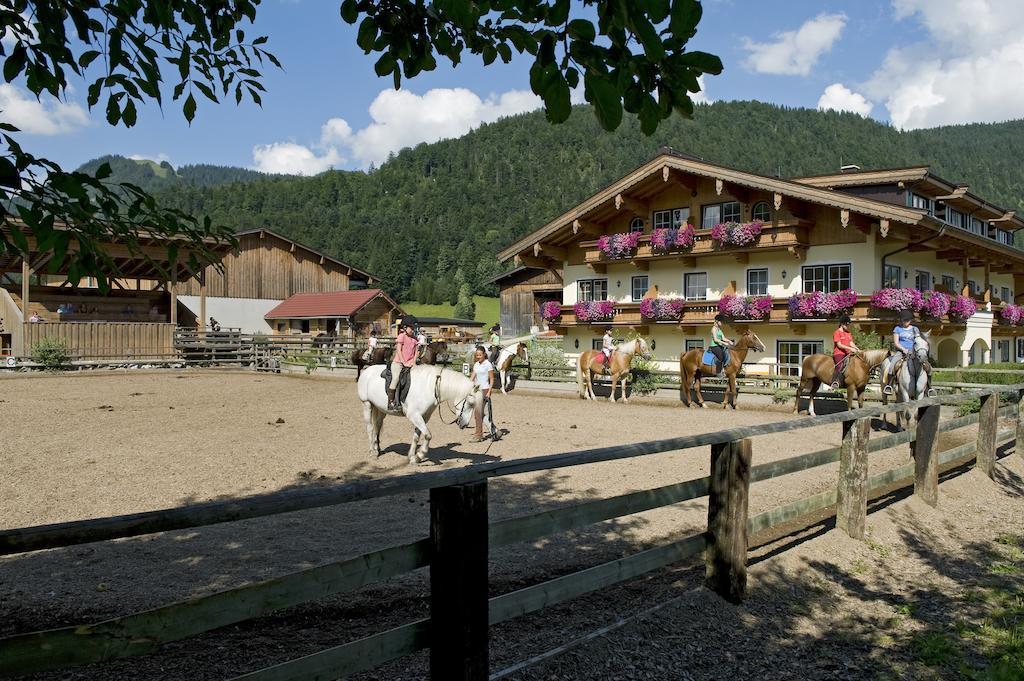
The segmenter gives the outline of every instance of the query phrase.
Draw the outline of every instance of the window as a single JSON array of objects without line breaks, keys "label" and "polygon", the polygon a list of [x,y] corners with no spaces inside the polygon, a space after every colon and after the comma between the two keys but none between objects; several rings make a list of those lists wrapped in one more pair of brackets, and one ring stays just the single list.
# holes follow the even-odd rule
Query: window
[{"label": "window", "polygon": [[978,294],[978,285],[976,281],[972,280],[968,280],[967,284],[968,288],[969,295],[974,296]]},{"label": "window", "polygon": [[1024,356],[1024,337],[1018,337],[1016,340],[1016,358],[1019,362]]},{"label": "window", "polygon": [[917,269],[915,279],[915,286],[918,291],[923,292],[930,291],[932,287],[931,284],[931,274],[927,271]]},{"label": "window", "polygon": [[761,268],[759,269],[748,269],[747,274],[746,289],[747,295],[766,295],[768,291],[768,272],[767,268]]},{"label": "window", "polygon": [[753,221],[762,222],[771,222],[771,209],[769,203],[766,201],[760,201],[755,204],[752,209],[751,218]]},{"label": "window", "polygon": [[1012,302],[1012,297],[1010,289],[1007,287],[1001,287],[1001,291],[1000,300],[1007,302]]},{"label": "window", "polygon": [[908,192],[907,198],[908,204],[906,204],[910,207],[927,211],[927,215],[934,215],[934,202],[932,199],[916,194]]},{"label": "window", "polygon": [[813,291],[834,292],[851,288],[851,266],[847,264],[831,264],[825,265],[803,266],[802,271],[803,289],[804,293]]},{"label": "window", "polygon": [[707,273],[689,273],[684,275],[684,291],[686,300],[707,300]]},{"label": "window", "polygon": [[[689,352],[688,351],[696,349],[700,349],[705,346],[705,342],[701,339],[685,339],[685,351]],[[1020,339],[1024,341],[1024,338]]]},{"label": "window", "polygon": [[690,210],[687,206],[686,208],[678,208],[666,210],[661,210],[653,212],[653,229],[674,228],[678,228],[688,222]]},{"label": "window", "polygon": [[603,337],[601,338],[596,338],[591,340],[591,346],[592,344],[591,350],[598,351],[602,350],[603,344]]},{"label": "window", "polygon": [[1010,246],[1014,246],[1013,233],[1007,230],[997,229],[996,232],[996,240],[1001,243]]},{"label": "window", "polygon": [[305,334],[310,333],[310,320],[306,319],[301,321],[301,332]]},{"label": "window", "polygon": [[777,357],[779,365],[779,374],[787,376],[799,376],[803,360],[813,354],[823,353],[824,344],[822,340],[812,341],[785,341],[779,340],[777,344]]},{"label": "window", "polygon": [[586,302],[591,301],[607,300],[607,279],[593,279],[591,280],[580,280],[578,283],[578,300]]},{"label": "window", "polygon": [[955,289],[957,288],[954,277],[947,275],[943,275],[941,279],[942,283],[942,287],[946,290],[947,293],[958,293]]},{"label": "window", "polygon": [[641,217],[635,217],[630,221],[629,229],[631,233],[638,232],[643,232],[645,227],[645,220]]},{"label": "window", "polygon": [[703,214],[702,227],[706,229],[712,228],[715,224],[732,221],[737,222],[741,220],[741,206],[739,202],[724,202],[726,203],[705,205],[703,208]]},{"label": "window", "polygon": [[945,221],[954,226],[963,229],[968,229],[969,223],[968,216],[959,210],[946,206]]},{"label": "window", "polygon": [[631,297],[633,301],[641,301],[649,288],[649,277],[645,275],[646,276],[633,276],[631,280]]},{"label": "window", "polygon": [[969,231],[982,236],[987,236],[987,226],[985,222],[980,219],[971,217],[970,220],[970,224]]},{"label": "window", "polygon": [[882,288],[900,288],[902,285],[902,268],[896,265],[887,264],[884,266]]},{"label": "window", "polygon": [[1010,362],[1010,340],[1001,340],[997,342],[997,346],[1000,358],[999,361],[1004,362]]}]

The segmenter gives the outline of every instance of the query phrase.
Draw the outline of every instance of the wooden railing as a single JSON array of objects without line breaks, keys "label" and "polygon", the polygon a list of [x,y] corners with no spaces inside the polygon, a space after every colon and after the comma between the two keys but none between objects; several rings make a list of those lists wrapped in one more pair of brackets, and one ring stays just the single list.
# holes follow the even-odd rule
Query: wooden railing
[{"label": "wooden railing", "polygon": [[173,338],[174,326],[166,323],[122,322],[42,322],[44,323],[25,323],[25,336],[29,350],[36,343],[45,338],[60,340],[73,350],[72,355],[78,359],[99,359],[110,358],[127,359],[151,357],[168,357],[174,354]]},{"label": "wooden railing", "polygon": [[5,288],[0,287],[0,318],[3,322],[0,333],[9,334],[11,338],[12,355],[16,356],[23,354],[23,316],[20,307]]},{"label": "wooden railing", "polygon": [[[932,505],[937,501],[939,472],[975,460],[975,468],[992,478],[1000,442],[1024,438],[1024,383],[955,396],[934,397],[906,403],[668,439],[483,464],[312,489],[294,490],[128,515],[0,531],[0,555],[43,550],[189,528],[430,490],[430,535],[412,542],[100,623],[20,634],[0,639],[0,675],[11,676],[103,662],[149,653],[166,644],[330,595],[344,592],[430,565],[430,617],[236,677],[251,680],[340,678],[429,647],[431,678],[489,679],[488,627],[706,552],[705,585],[735,603],[745,598],[748,536],[799,520],[807,527],[806,517],[833,508],[838,528],[855,538],[863,539],[868,499],[899,486],[913,485],[915,495]],[[508,593],[488,598],[488,549],[541,537],[705,496],[709,497],[707,531]],[[495,522],[489,521],[488,486],[491,478],[612,461],[710,446],[710,475]],[[838,482],[833,489],[749,517],[749,484],[839,462]],[[825,425],[842,426],[842,445],[754,466],[752,438],[773,433],[796,432]],[[909,442],[914,462],[868,477],[868,454]],[[917,414],[915,429],[871,439],[870,418],[908,409]],[[936,435],[978,423],[977,440],[942,452],[936,451]],[[980,412],[940,422],[940,407],[980,398]],[[1018,403],[999,410],[999,394],[1010,392]],[[1015,419],[1015,428],[998,432],[999,415]]]},{"label": "wooden railing", "polygon": [[651,234],[641,235],[639,245],[633,255],[615,259],[609,258],[598,248],[596,241],[581,242],[585,262],[589,264],[612,264],[619,261],[673,259],[715,255],[734,255],[766,250],[802,249],[808,247],[807,227],[795,224],[774,227],[770,226],[764,227],[756,242],[746,246],[737,246],[715,247],[711,237],[711,229],[696,229],[695,234],[695,242],[692,248],[686,250],[672,249],[665,251],[654,248],[651,243]]}]

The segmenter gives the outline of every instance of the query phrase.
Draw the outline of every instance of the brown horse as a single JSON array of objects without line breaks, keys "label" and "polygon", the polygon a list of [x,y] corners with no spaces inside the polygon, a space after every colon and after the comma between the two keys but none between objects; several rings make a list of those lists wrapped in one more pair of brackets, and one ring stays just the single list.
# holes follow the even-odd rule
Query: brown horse
[{"label": "brown horse", "polygon": [[[680,386],[680,397],[687,407],[691,407],[690,389],[695,387],[698,406],[706,407],[701,390],[702,378],[716,376],[715,367],[701,363],[704,348],[697,348],[680,354],[679,360],[681,381]],[[735,409],[737,395],[736,380],[748,353],[751,349],[763,352],[766,347],[753,331],[748,329],[742,333],[734,346],[728,349],[730,361],[723,367],[728,380],[728,386],[723,396],[723,409],[730,406],[730,395],[732,408]]]},{"label": "brown horse", "polygon": [[[847,363],[843,379],[849,410],[853,409],[854,398],[858,400],[858,407],[863,407],[865,389],[869,382],[871,371],[883,362],[888,354],[887,349],[868,349],[851,355]],[[819,388],[823,383],[829,385],[833,382],[835,365],[831,354],[818,353],[806,357],[802,364],[799,384],[796,392],[794,413],[799,413],[799,402],[801,394],[809,390],[808,415],[815,416],[814,407],[814,399]]]},{"label": "brown horse", "polygon": [[634,340],[620,344],[611,354],[610,369],[604,364],[603,352],[599,350],[592,350],[581,353],[577,362],[577,380],[579,397],[583,399],[595,399],[592,381],[592,374],[606,375],[610,374],[612,378],[609,400],[615,402],[615,391],[616,385],[621,378],[623,402],[628,402],[626,387],[627,379],[630,373],[632,359],[635,354],[639,354],[646,359],[650,357],[647,342],[639,337]]},{"label": "brown horse", "polygon": [[352,352],[350,359],[351,363],[357,368],[357,379],[361,373],[362,369],[368,366],[382,364],[386,364],[392,353],[392,347],[378,346],[372,353],[368,359],[364,360],[365,349],[357,349]]},{"label": "brown horse", "polygon": [[528,364],[529,364],[529,351],[527,342],[520,342],[515,345],[503,348],[499,353],[497,360],[494,366],[497,380],[502,393],[506,394],[511,382],[511,372],[513,361],[517,358]]},{"label": "brown horse", "polygon": [[448,344],[444,341],[435,341],[424,346],[420,354],[420,363],[430,365],[443,364],[447,364],[448,360]]},{"label": "brown horse", "polygon": [[[847,409],[853,410],[853,401],[856,397],[858,407],[864,407],[864,389],[871,377],[871,370],[882,364],[890,351],[889,350],[863,350],[851,354],[846,364],[846,370],[843,375],[843,386],[846,390],[846,403]],[[831,355],[819,352],[803,358],[804,362],[800,369],[800,383],[797,387],[797,400],[793,408],[793,414],[800,414],[800,395],[807,390],[810,394],[807,399],[807,416],[814,416],[814,398],[822,384],[830,385],[836,372],[836,364]]]}]

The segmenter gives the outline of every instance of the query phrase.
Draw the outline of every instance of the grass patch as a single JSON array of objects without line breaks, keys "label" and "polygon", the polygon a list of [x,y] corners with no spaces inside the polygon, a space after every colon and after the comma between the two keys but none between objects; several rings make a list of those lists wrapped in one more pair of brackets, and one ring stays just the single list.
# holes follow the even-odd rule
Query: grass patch
[{"label": "grass patch", "polygon": [[944,633],[932,631],[919,634],[912,639],[912,646],[915,657],[918,661],[928,666],[944,666],[959,658],[960,654],[954,642]]},{"label": "grass patch", "polygon": [[885,558],[891,556],[892,552],[890,548],[875,541],[869,537],[864,540],[866,545],[871,549],[877,553],[880,557]]},{"label": "grass patch", "polygon": [[1018,593],[1003,589],[991,589],[984,592],[985,598],[992,606],[987,616],[978,624],[971,626],[965,634],[965,638],[973,640],[980,652],[985,656],[989,663],[986,668],[978,670],[969,670],[968,677],[980,681],[1007,681],[1024,679],[1024,594]]},{"label": "grass patch", "polygon": [[916,610],[916,605],[911,602],[907,602],[894,607],[897,614],[910,618],[914,617]]},{"label": "grass patch", "polygon": [[[475,312],[474,319],[485,324],[484,331],[492,325],[499,322],[499,299],[495,297],[474,296]],[[412,301],[399,304],[404,311],[417,317],[454,317],[454,305],[447,304],[431,305]]]}]

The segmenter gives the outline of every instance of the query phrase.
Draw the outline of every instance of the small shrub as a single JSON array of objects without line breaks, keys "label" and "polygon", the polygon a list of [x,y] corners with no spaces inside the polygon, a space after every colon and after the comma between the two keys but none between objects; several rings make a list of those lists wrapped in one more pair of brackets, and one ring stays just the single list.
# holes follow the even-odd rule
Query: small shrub
[{"label": "small shrub", "polygon": [[302,360],[305,369],[305,373],[309,375],[319,367],[319,362],[317,358],[312,356],[308,356]]},{"label": "small shrub", "polygon": [[661,385],[662,382],[661,377],[653,373],[657,367],[652,361],[644,359],[638,355],[633,357],[632,368],[631,389],[634,394],[645,395],[655,393]]},{"label": "small shrub", "polygon": [[979,412],[980,410],[980,398],[974,398],[971,400],[960,404],[957,408],[957,416],[960,417]]},{"label": "small shrub", "polygon": [[532,367],[531,375],[535,377],[564,377],[569,373],[559,369],[572,367],[559,344],[547,343],[535,343],[530,350],[530,363]]},{"label": "small shrub", "polygon": [[795,394],[793,391],[781,388],[774,391],[771,397],[773,404],[781,404],[789,401],[794,398]]},{"label": "small shrub", "polygon": [[862,349],[880,349],[885,347],[883,339],[880,335],[871,331],[863,331],[855,327],[851,327],[851,332],[855,344]]},{"label": "small shrub", "polygon": [[948,636],[940,632],[931,632],[916,636],[912,643],[916,658],[924,664],[930,666],[940,666],[950,663],[959,656],[956,647]]},{"label": "small shrub", "polygon": [[46,371],[58,371],[67,367],[70,363],[70,352],[65,342],[61,340],[52,338],[44,338],[33,345],[31,354],[33,361],[42,365]]}]

